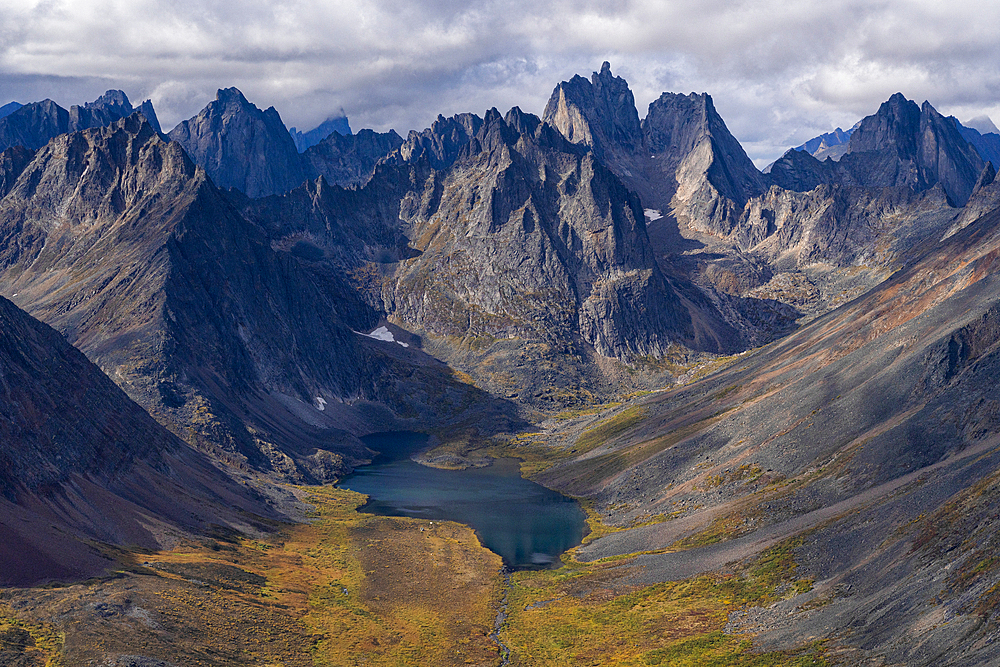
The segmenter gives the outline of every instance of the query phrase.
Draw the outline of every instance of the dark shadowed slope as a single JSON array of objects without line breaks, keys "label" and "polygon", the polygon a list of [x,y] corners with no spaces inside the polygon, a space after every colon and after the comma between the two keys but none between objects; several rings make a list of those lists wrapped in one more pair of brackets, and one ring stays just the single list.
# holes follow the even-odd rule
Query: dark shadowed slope
[{"label": "dark shadowed slope", "polygon": [[0,585],[20,585],[48,579],[82,578],[97,573],[110,564],[88,541],[153,548],[168,544],[186,531],[201,531],[217,523],[244,530],[254,527],[254,514],[277,516],[257,494],[235,483],[158,424],[83,355],[55,332],[0,296],[0,544]]}]

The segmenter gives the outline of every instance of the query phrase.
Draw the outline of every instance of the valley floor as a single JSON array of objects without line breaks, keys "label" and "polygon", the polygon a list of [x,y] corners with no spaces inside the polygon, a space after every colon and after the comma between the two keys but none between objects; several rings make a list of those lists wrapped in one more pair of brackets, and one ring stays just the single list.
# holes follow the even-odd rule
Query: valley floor
[{"label": "valley floor", "polygon": [[[106,577],[72,584],[3,590],[0,594],[0,663],[5,665],[212,666],[245,665],[499,665],[504,659],[490,636],[504,589],[500,558],[480,546],[473,531],[457,523],[373,516],[357,512],[364,496],[330,487],[311,487],[300,490],[316,508],[311,523],[280,527],[271,538],[250,539],[221,531],[204,541],[179,544],[174,550],[153,553],[117,552],[120,569]],[[606,564],[579,563],[568,554],[559,570],[514,573],[510,580],[506,622],[499,633],[514,665],[825,665],[823,646],[810,645],[795,653],[756,653],[749,636],[724,632],[732,613],[795,595],[811,582],[796,580],[790,542],[771,549],[740,571],[645,587],[621,585],[621,560]],[[594,522],[593,537],[607,530]]]}]

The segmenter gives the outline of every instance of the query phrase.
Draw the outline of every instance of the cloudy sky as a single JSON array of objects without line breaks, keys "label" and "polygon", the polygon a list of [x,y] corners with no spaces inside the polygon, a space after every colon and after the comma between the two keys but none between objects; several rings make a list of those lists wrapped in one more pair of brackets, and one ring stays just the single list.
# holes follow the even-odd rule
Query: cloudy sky
[{"label": "cloudy sky", "polygon": [[122,88],[135,103],[151,97],[165,130],[198,112],[220,87],[237,86],[259,107],[276,106],[287,125],[308,130],[342,107],[354,128],[395,129],[401,133],[425,127],[438,115],[515,106],[540,114],[555,84],[576,74],[588,76],[606,59],[632,86],[641,117],[660,92],[710,92],[729,127],[760,167],[789,147],[838,126],[847,128],[897,91],[964,120],[986,113],[1000,122],[1000,2],[940,0],[659,0],[295,0],[244,2],[225,0],[0,0],[0,104],[13,100],[24,103],[48,97],[65,106],[92,100],[108,88]]}]

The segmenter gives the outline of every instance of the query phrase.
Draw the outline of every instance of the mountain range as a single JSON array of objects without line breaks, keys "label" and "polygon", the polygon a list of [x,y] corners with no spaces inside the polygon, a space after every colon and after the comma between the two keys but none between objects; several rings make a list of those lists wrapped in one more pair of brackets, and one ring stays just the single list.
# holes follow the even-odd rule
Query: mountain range
[{"label": "mountain range", "polygon": [[[359,437],[390,430],[424,430],[436,446],[462,441],[468,450],[537,430],[544,484],[586,499],[613,532],[580,548],[580,560],[630,557],[606,575],[624,586],[649,585],[710,572],[796,536],[798,565],[817,585],[737,625],[765,646],[792,649],[822,636],[839,642],[854,663],[973,665],[996,660],[994,594],[1000,570],[989,558],[995,521],[998,409],[992,393],[1000,331],[994,269],[1000,237],[999,139],[896,94],[847,132],[839,129],[788,151],[763,174],[731,134],[709,95],[664,93],[640,116],[628,84],[605,64],[592,75],[558,83],[540,117],[516,108],[440,117],[422,132],[351,132],[346,118],[333,118],[311,132],[288,131],[274,107],[262,111],[232,87],[165,135],[148,100],[135,109],[120,90],[68,111],[48,100],[16,107],[0,118],[0,388],[4,412],[0,425],[0,524],[7,585],[89,576],[107,564],[82,546],[89,540],[154,548],[164,541],[136,516],[192,533],[216,524],[250,532],[287,515],[269,499],[277,483],[329,483],[374,456]],[[579,445],[594,428],[606,435],[590,447]],[[924,637],[914,631],[941,616]]]}]

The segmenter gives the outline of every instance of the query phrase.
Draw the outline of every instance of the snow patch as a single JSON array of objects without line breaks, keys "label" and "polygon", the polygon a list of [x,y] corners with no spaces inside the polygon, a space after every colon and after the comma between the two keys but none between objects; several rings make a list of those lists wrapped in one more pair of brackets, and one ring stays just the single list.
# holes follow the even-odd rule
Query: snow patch
[{"label": "snow patch", "polygon": [[362,333],[360,334],[377,340],[388,342],[395,342],[405,348],[409,348],[408,344],[400,341],[396,341],[393,334],[384,325],[367,334]]},{"label": "snow patch", "polygon": [[320,411],[324,411],[327,403],[322,397],[316,397],[315,400],[316,404],[316,408]]},{"label": "snow patch", "polygon": [[387,342],[395,342],[393,334],[384,325],[367,334],[364,334],[371,338]]},{"label": "snow patch", "polygon": [[653,209],[645,209],[644,214],[646,218],[649,222],[657,220],[663,217],[661,211]]}]

